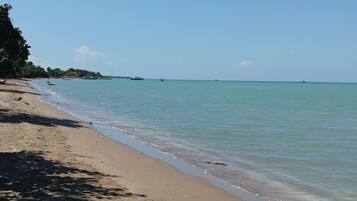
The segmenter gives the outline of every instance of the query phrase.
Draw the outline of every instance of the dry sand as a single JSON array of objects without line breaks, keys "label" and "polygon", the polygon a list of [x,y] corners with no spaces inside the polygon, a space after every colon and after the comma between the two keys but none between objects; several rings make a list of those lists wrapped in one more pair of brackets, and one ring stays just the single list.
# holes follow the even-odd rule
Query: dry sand
[{"label": "dry sand", "polygon": [[40,100],[38,94],[29,86],[25,80],[9,80],[6,85],[0,85],[0,200],[131,200],[180,201],[184,200],[201,201],[228,201],[239,200],[222,190],[211,185],[203,179],[184,174],[173,167],[161,161],[142,154],[126,146],[106,137],[94,129],[90,125],[62,112]]}]

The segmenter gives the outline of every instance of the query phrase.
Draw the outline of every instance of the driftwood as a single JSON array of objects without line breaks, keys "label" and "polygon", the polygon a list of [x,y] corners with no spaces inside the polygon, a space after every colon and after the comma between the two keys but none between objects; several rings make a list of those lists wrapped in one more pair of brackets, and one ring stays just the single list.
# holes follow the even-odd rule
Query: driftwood
[{"label": "driftwood", "polygon": [[223,166],[227,166],[227,164],[222,162],[217,162],[205,161],[204,163],[212,165]]}]

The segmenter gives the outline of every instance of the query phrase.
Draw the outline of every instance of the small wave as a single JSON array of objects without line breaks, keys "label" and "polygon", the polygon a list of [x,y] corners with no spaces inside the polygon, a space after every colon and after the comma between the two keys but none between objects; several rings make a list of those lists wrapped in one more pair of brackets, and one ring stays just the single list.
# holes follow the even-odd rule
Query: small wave
[{"label": "small wave", "polygon": [[53,91],[49,89],[46,89],[45,91],[47,95],[56,95],[56,92]]}]

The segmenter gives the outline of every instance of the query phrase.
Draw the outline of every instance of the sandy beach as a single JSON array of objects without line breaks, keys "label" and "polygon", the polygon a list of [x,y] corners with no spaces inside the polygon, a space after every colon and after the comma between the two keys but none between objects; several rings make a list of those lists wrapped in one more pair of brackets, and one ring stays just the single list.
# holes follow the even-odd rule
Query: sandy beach
[{"label": "sandy beach", "polygon": [[179,201],[183,200],[204,201],[223,201],[240,200],[217,188],[200,178],[184,174],[164,162],[147,156],[104,136],[90,125],[62,112],[40,100],[38,93],[29,86],[26,80],[11,80],[0,87],[0,198],[7,200],[151,200],[161,201],[166,200]]}]

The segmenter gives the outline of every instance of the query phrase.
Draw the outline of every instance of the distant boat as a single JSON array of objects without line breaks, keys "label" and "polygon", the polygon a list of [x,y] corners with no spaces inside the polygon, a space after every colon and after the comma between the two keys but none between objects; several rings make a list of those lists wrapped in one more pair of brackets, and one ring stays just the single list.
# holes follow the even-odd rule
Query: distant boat
[{"label": "distant boat", "polygon": [[129,79],[133,80],[144,80],[144,78],[140,77],[134,77]]},{"label": "distant boat", "polygon": [[303,80],[304,81],[300,81],[300,83],[307,83],[307,81]]},{"label": "distant boat", "polygon": [[55,85],[55,84],[49,81],[47,81],[47,84],[51,86],[54,85]]},{"label": "distant boat", "polygon": [[159,80],[162,82],[165,80],[162,78]]}]

